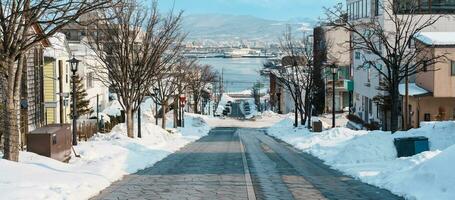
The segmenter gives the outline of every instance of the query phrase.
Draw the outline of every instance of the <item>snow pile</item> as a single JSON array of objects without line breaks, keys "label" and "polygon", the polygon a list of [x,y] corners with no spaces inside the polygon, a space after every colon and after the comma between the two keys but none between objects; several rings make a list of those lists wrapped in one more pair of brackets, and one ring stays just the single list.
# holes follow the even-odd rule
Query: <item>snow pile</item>
[{"label": "snow pile", "polygon": [[231,97],[226,94],[223,94],[221,97],[220,101],[216,110],[216,113],[217,115],[221,115],[228,101],[235,102],[235,99]]},{"label": "snow pile", "polygon": [[[69,163],[63,163],[28,152],[20,152],[20,162],[16,163],[0,159],[0,199],[87,199],[95,195],[115,181],[120,179],[124,175],[133,173],[150,166],[189,143],[207,134],[210,129],[202,116],[194,115],[186,115],[187,127],[177,130],[171,133],[155,125],[152,117],[144,113],[142,128],[142,138],[127,138],[125,124],[119,124],[108,134],[98,134],[86,142],[82,142],[74,149],[80,154],[82,158],[72,158]],[[137,136],[137,124],[134,131]]]},{"label": "snow pile", "polygon": [[102,112],[110,116],[112,116],[116,117],[121,115],[121,112],[123,109],[119,101],[118,100],[114,100],[109,103],[109,104]]},{"label": "snow pile", "polygon": [[[411,199],[455,199],[455,175],[452,168],[455,163],[455,122],[435,122],[423,123],[421,128],[391,135],[390,132],[376,131],[355,131],[344,128],[337,128],[319,133],[313,133],[305,128],[292,128],[292,119],[286,119],[268,129],[268,133],[287,142],[292,145],[321,159],[333,168],[339,170],[364,182],[387,189],[396,194]],[[406,158],[397,158],[397,153],[393,144],[394,138],[407,137],[424,136],[429,138],[430,146],[430,151]]]}]

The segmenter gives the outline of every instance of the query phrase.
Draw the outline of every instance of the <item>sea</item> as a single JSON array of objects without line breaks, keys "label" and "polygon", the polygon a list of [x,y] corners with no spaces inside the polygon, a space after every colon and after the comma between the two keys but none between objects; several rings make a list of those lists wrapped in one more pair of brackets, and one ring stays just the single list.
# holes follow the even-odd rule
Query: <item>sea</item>
[{"label": "sea", "polygon": [[261,58],[199,58],[198,60],[200,64],[213,66],[211,67],[219,73],[219,75],[223,74],[223,79],[224,91],[228,93],[241,92],[247,90],[251,90],[255,83],[260,83],[264,88],[268,88],[269,82],[268,77],[260,76],[260,71],[267,59]]}]

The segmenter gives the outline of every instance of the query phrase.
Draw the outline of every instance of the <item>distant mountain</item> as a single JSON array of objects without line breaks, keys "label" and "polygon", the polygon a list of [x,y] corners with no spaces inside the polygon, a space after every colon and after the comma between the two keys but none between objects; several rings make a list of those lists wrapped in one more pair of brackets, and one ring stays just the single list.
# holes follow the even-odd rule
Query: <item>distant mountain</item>
[{"label": "distant mountain", "polygon": [[308,18],[296,19],[292,19],[288,21],[280,21],[263,19],[247,15],[230,15],[208,14],[203,15],[189,15],[184,17],[183,22],[183,30],[189,33],[188,38],[190,40],[212,40],[217,41],[237,39],[238,40],[251,40],[272,41],[276,41],[283,33],[285,31],[288,24],[292,26],[293,31],[302,33],[302,30],[311,30],[311,27],[317,22]]}]

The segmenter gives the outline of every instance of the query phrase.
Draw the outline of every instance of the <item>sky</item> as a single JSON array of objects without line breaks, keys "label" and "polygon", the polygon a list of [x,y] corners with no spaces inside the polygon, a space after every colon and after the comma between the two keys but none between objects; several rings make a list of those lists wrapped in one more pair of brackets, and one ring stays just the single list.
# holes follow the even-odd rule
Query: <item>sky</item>
[{"label": "sky", "polygon": [[165,11],[171,9],[175,5],[176,10],[184,10],[185,15],[198,14],[219,14],[242,15],[249,15],[261,18],[275,20],[286,20],[298,18],[310,18],[317,19],[322,16],[324,6],[329,7],[334,5],[339,2],[345,2],[340,0],[158,0],[160,11]]}]

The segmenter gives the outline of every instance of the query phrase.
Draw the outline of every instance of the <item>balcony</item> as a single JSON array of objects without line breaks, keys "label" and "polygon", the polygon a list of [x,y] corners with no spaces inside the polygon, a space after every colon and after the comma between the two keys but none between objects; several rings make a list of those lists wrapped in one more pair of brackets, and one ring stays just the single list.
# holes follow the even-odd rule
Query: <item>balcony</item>
[{"label": "balcony", "polygon": [[[353,91],[354,86],[354,82],[351,80],[346,79],[343,79],[339,80],[335,80],[335,87],[336,91],[344,91],[348,92],[349,91]],[[333,80],[327,80],[326,87],[328,92],[332,91],[333,85]]]}]

